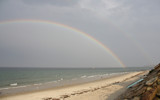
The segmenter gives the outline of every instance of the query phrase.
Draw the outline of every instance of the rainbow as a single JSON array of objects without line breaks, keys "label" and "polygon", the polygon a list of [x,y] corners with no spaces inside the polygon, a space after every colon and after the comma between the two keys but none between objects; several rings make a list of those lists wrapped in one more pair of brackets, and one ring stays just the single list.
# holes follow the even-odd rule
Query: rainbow
[{"label": "rainbow", "polygon": [[54,25],[64,28],[74,31],[80,34],[90,40],[97,44],[102,48],[114,58],[121,66],[121,67],[125,68],[126,66],[125,65],[113,51],[112,53],[112,50],[96,39],[90,35],[78,29],[74,28],[70,26],[55,22],[51,21],[44,20],[40,20],[26,19],[19,19],[17,20],[13,20],[1,21],[0,24],[14,23],[21,22],[25,22],[40,23],[51,24],[51,25],[55,24]]}]

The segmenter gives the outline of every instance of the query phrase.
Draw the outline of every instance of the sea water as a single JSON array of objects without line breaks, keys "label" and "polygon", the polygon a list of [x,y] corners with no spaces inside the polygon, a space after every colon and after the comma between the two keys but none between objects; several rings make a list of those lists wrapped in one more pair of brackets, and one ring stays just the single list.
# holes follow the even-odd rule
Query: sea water
[{"label": "sea water", "polygon": [[97,80],[101,78],[105,78],[110,76],[122,74],[130,72],[148,70],[152,68],[150,67],[130,67],[126,68],[0,68],[0,94],[10,94],[11,92],[15,92],[15,90],[21,92],[23,89],[23,92],[30,90],[34,90],[38,88],[44,89],[47,88],[52,88],[52,87],[68,85],[72,83],[78,83],[92,81]]}]

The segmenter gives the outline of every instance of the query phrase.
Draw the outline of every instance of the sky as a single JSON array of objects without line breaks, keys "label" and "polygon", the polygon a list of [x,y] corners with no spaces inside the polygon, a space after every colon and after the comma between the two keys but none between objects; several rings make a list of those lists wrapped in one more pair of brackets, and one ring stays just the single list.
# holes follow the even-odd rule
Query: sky
[{"label": "sky", "polygon": [[[117,60],[118,59],[127,67],[138,67],[154,65],[158,64],[160,61],[160,54],[159,56],[160,47],[159,45],[160,41],[159,36],[160,38],[160,12],[159,14],[160,6],[160,0],[0,0],[0,67],[69,67],[97,67],[123,67]],[[79,32],[65,27],[54,24],[49,24],[40,22],[24,21],[21,22],[17,20],[28,20],[40,20],[59,23],[76,29],[81,31],[91,36],[98,41],[111,50],[118,58],[114,57],[110,52],[106,50],[96,42],[83,35]],[[4,23],[4,22],[13,20],[12,22]]]}]

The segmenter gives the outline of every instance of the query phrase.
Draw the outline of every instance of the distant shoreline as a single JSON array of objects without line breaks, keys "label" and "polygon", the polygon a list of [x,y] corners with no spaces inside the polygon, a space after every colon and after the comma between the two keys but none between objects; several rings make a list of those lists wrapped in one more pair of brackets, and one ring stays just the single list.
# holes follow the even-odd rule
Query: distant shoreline
[{"label": "distant shoreline", "polygon": [[2,96],[6,96],[18,94],[25,93],[40,91],[43,91],[53,89],[57,89],[65,87],[79,85],[83,84],[90,83],[103,80],[110,79],[116,77],[120,75],[124,75],[128,73],[131,73],[129,72],[121,72],[123,73],[119,73],[103,77],[94,78],[94,76],[92,79],[82,80],[84,79],[78,80],[74,80],[70,81],[66,80],[69,82],[63,82],[55,83],[54,81],[52,82],[41,83],[26,85],[19,86],[17,85],[18,86],[14,86],[12,87],[13,86],[2,88],[0,88],[0,97]]},{"label": "distant shoreline", "polygon": [[[140,77],[141,77],[147,72],[145,71],[139,71],[137,72],[131,72],[120,75],[116,75],[108,78],[104,78],[97,80],[89,82],[85,82],[84,84],[84,82],[76,84],[72,84],[64,86],[53,88],[52,88],[41,90],[38,89],[38,90],[30,92],[18,93],[12,95],[8,95],[2,96],[1,97],[0,96],[1,100],[5,100],[6,97],[7,99],[8,100],[15,100],[19,98],[23,99],[24,100],[43,100],[41,99],[50,97],[55,98],[60,98],[61,96],[66,94],[69,95],[70,99],[72,98],[72,95],[74,95],[73,98],[76,94],[77,97],[78,95],[78,90],[80,92],[81,91],[81,93],[79,93],[80,94],[84,94],[83,93],[86,89],[86,93],[89,93],[94,91],[95,90],[100,90],[106,87],[113,85],[117,83],[121,83],[122,81],[122,84],[124,80],[131,80],[133,81],[139,78]],[[130,78],[132,77],[136,78],[133,80]],[[116,91],[115,89],[113,92]],[[137,75],[139,76],[134,76]]]},{"label": "distant shoreline", "polygon": [[93,69],[89,68],[82,68],[78,69],[76,68],[70,69],[64,68],[66,69],[60,69],[51,68],[53,69],[43,68],[44,69],[38,68],[29,68],[23,69],[25,68],[19,68],[14,69],[3,68],[5,69],[0,68],[0,96],[17,94],[20,93],[24,93],[28,92],[45,90],[55,88],[59,88],[61,87],[73,85],[87,83],[92,82],[117,76],[125,74],[132,72],[141,71],[151,69],[147,67],[145,67],[143,68],[101,68],[97,68]]}]

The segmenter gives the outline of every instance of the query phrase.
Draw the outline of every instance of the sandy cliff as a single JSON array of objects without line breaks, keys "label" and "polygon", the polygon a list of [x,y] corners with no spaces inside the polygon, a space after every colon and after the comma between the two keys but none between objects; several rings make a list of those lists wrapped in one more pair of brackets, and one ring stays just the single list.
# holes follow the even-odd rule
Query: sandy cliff
[{"label": "sandy cliff", "polygon": [[116,100],[160,100],[160,64],[158,64],[158,65],[153,68],[155,69],[153,69],[143,78],[139,80],[137,84],[134,85],[129,87],[124,93],[119,96]]}]

